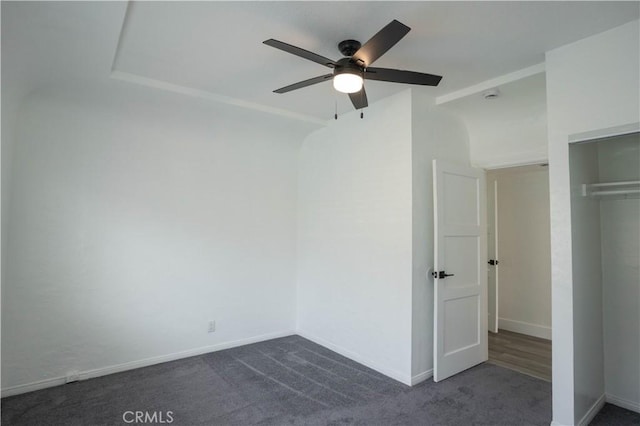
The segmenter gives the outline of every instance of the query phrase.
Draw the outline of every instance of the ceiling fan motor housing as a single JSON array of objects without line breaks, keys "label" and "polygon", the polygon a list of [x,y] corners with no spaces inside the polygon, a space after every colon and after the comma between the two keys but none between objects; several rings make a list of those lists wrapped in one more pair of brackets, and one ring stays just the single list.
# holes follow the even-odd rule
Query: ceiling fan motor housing
[{"label": "ceiling fan motor housing", "polygon": [[343,56],[351,57],[356,52],[360,49],[361,45],[360,41],[350,39],[349,40],[345,40],[339,43],[338,47]]},{"label": "ceiling fan motor housing", "polygon": [[345,73],[349,73],[362,75],[364,69],[356,63],[349,57],[345,57],[337,61],[333,71],[334,76],[340,74]]}]

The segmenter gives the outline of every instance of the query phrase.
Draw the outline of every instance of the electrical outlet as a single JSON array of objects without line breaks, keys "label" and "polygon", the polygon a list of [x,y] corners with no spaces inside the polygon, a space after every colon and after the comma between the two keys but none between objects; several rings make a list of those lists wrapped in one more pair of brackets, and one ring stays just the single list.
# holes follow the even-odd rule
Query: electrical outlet
[{"label": "electrical outlet", "polygon": [[208,326],[208,333],[212,333],[216,331],[216,325],[215,320],[210,320]]}]

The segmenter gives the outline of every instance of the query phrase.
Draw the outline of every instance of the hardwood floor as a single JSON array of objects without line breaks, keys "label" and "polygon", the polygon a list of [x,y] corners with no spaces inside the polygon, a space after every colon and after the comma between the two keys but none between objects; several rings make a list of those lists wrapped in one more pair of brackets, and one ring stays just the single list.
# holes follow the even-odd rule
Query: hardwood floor
[{"label": "hardwood floor", "polygon": [[497,333],[489,333],[489,362],[500,366],[521,372],[547,381],[551,381],[551,341],[508,331],[502,330]]}]

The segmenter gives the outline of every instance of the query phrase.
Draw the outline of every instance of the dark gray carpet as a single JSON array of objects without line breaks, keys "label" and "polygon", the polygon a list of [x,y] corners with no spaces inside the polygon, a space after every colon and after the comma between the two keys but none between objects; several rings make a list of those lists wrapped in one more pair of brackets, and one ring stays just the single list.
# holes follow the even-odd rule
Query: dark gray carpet
[{"label": "dark gray carpet", "polygon": [[590,424],[590,426],[608,426],[612,425],[619,426],[636,426],[640,425],[640,413],[638,413],[607,403],[602,409],[594,418]]},{"label": "dark gray carpet", "polygon": [[342,424],[383,425],[549,425],[551,418],[551,384],[492,364],[482,364],[437,384],[429,380],[412,388],[398,383],[363,366],[298,336],[291,336],[48,389],[2,399],[2,425],[103,425],[124,424],[123,414],[128,411],[146,411],[168,421],[167,411],[171,411],[172,425],[338,425]]}]

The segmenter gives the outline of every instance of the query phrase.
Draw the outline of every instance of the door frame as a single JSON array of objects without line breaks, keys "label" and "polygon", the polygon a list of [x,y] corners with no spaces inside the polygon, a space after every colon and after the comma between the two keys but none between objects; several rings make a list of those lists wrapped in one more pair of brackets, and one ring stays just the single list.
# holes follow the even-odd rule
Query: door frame
[{"label": "door frame", "polygon": [[[498,180],[495,178],[490,179],[487,175],[487,221],[487,258],[491,257],[494,259],[487,259],[488,267],[487,267],[488,319],[488,330],[493,333],[498,333],[499,327],[498,321],[499,317],[499,269],[498,264],[499,254],[498,237],[499,239],[498,220]],[[491,228],[494,232],[489,236],[489,223],[492,222]],[[494,311],[492,312],[490,308],[490,301],[493,300]],[[489,264],[490,260],[495,260],[495,264]],[[493,250],[490,250],[490,244],[493,244]],[[491,190],[491,197],[488,195]],[[491,272],[493,275],[493,281],[492,279]],[[493,210],[489,211],[490,207]]]}]

